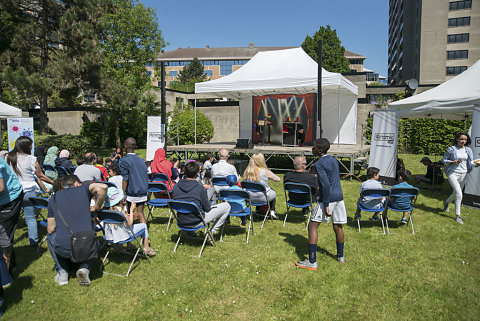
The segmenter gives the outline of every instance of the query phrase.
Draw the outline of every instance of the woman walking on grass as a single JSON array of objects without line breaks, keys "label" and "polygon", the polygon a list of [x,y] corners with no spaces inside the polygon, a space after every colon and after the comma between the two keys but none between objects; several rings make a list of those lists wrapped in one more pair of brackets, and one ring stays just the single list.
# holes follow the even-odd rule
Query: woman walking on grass
[{"label": "woman walking on grass", "polygon": [[472,170],[474,166],[478,166],[478,163],[475,163],[473,159],[473,153],[470,147],[466,146],[470,144],[470,138],[466,132],[460,132],[455,137],[453,143],[454,145],[449,147],[446,151],[441,161],[441,162],[445,164],[444,171],[453,190],[452,194],[443,202],[444,207],[444,211],[448,211],[449,203],[455,200],[456,223],[463,224],[463,220],[460,214],[460,210],[462,199],[462,190],[465,184],[467,174]]}]

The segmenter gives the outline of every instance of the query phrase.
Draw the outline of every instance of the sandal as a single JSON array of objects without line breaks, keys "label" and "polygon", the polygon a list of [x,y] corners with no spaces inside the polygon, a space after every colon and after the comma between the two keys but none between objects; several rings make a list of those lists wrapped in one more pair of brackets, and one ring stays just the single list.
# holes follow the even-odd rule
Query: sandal
[{"label": "sandal", "polygon": [[154,249],[148,248],[149,249],[145,248],[143,250],[144,255],[153,256],[157,255],[156,254],[153,250]]}]

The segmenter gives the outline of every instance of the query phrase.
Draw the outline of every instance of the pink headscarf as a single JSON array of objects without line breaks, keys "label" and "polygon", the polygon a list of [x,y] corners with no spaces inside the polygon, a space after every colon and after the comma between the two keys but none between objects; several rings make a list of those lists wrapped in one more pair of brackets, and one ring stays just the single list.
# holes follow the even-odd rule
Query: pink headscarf
[{"label": "pink headscarf", "polygon": [[172,166],[171,162],[165,158],[165,150],[162,148],[158,148],[155,153],[154,158],[151,164],[151,169],[152,173],[162,173],[166,174],[170,179],[172,175],[172,174],[171,170]]},{"label": "pink headscarf", "polygon": [[68,150],[64,149],[63,151],[62,149],[59,155],[60,158],[65,157],[63,158],[68,158],[70,154]]}]

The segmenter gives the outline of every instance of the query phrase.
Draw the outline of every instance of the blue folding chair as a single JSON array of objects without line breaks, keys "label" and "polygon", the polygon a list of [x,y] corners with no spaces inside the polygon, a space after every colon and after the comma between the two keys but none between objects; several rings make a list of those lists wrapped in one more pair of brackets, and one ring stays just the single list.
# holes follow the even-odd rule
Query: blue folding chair
[{"label": "blue folding chair", "polygon": [[306,184],[297,183],[289,182],[284,182],[284,191],[286,203],[286,214],[284,219],[283,226],[285,226],[287,218],[289,214],[289,207],[299,208],[303,209],[308,208],[309,212],[308,213],[306,228],[308,228],[309,221],[312,213],[313,199],[312,191],[310,186]]},{"label": "blue folding chair", "polygon": [[215,190],[215,194],[218,200],[220,196],[218,192],[217,193],[217,189],[221,190],[223,188],[228,188],[229,186],[229,185],[226,180],[227,176],[215,176],[210,179]]},{"label": "blue folding chair", "polygon": [[[360,197],[358,201],[357,202],[357,207],[362,211],[374,213],[380,213],[382,226],[383,234],[385,234],[385,228],[384,224],[383,213],[386,207],[386,202],[388,199],[390,194],[390,190],[388,189],[365,189],[360,193]],[[377,209],[373,209],[365,207],[360,204],[360,199],[365,198],[363,197],[376,198],[385,198],[385,201],[383,202],[381,207]],[[359,233],[361,233],[360,224],[360,218],[357,218]]]},{"label": "blue folding chair", "polygon": [[151,173],[153,174],[149,174],[149,181],[152,182],[163,182],[168,187],[169,191],[171,191],[173,187],[173,185],[170,178],[166,174],[162,173]]},{"label": "blue folding chair", "polygon": [[[147,222],[151,216],[153,220],[153,209],[157,207],[162,208],[168,206],[168,201],[171,200],[170,194],[166,185],[162,182],[148,182],[148,192],[151,196],[154,193],[160,193],[169,197],[167,198],[155,198],[147,200],[146,204],[149,211],[147,218]],[[168,231],[171,223],[172,217],[172,213],[169,209],[170,216],[169,217],[168,224],[166,230]]]},{"label": "blue folding chair", "polygon": [[[419,189],[414,187],[408,188],[393,188],[390,190],[390,194],[387,205],[387,209],[384,214],[389,210],[397,212],[409,212],[409,220],[411,224],[412,233],[410,234],[414,235],[414,230],[412,218],[412,215],[417,198],[418,197]],[[410,203],[408,208],[397,208],[392,205],[392,201],[396,198],[410,198]],[[386,226],[387,228],[387,233],[390,235],[387,215],[385,215]]]},{"label": "blue folding chair", "polygon": [[184,231],[191,232],[195,232],[203,228],[204,228],[204,233],[205,235],[202,246],[198,257],[201,257],[203,251],[208,238],[213,246],[216,246],[211,230],[209,226],[205,221],[201,211],[197,204],[190,202],[174,200],[169,200],[168,204],[177,222],[177,225],[180,230],[179,236],[175,246],[173,252],[176,252],[178,246],[183,235]]},{"label": "blue folding chair", "polygon": [[254,206],[259,207],[266,205],[267,206],[267,210],[264,216],[263,223],[262,221],[261,229],[262,229],[265,223],[266,219],[270,216],[270,217],[273,222],[273,219],[270,214],[270,205],[268,201],[268,198],[266,188],[264,185],[258,182],[248,181],[242,181],[241,183],[241,187],[250,193],[263,193],[265,198],[265,202],[260,202],[256,203],[250,202],[250,206]]},{"label": "blue folding chair", "polygon": [[50,171],[54,172],[58,174],[57,170],[56,170],[55,166],[53,166],[49,164],[43,164],[42,163],[41,168],[43,171],[45,175],[46,173],[46,172]]},{"label": "blue folding chair", "polygon": [[[41,221],[39,222],[40,226],[45,227],[43,228],[47,229],[47,222],[46,218],[42,215],[41,210],[48,210],[48,204],[49,200],[48,198],[40,197],[30,197],[29,200],[31,201],[35,208],[39,209],[38,213],[41,218]],[[39,249],[43,243],[46,239],[47,237],[47,233],[42,240],[38,245]]]},{"label": "blue folding chair", "polygon": [[[225,189],[219,191],[220,200],[228,202],[230,204],[231,208],[229,216],[244,217],[249,216],[250,219],[249,224],[246,230],[247,234],[245,243],[248,244],[249,240],[250,230],[251,229],[253,234],[253,221],[251,208],[250,203],[250,195],[247,191],[239,190],[235,190]],[[223,243],[223,239],[225,224],[223,224],[220,239]],[[245,209],[241,204],[243,201],[246,205]]]},{"label": "blue folding chair", "polygon": [[60,176],[67,176],[72,174],[72,172],[68,169],[62,166],[55,166],[55,168],[60,178]]},{"label": "blue folding chair", "polygon": [[[110,210],[103,210],[97,214],[98,219],[103,226],[104,236],[103,235],[104,240],[107,245],[107,253],[103,259],[100,267],[100,271],[106,274],[110,274],[118,276],[124,276],[128,277],[131,271],[133,265],[140,252],[143,247],[138,238],[145,238],[145,229],[140,230],[139,232],[135,234],[132,228],[128,223],[126,219],[125,215],[119,212]],[[130,243],[137,247],[136,251],[128,269],[126,275],[122,275],[113,273],[105,272],[105,262],[107,258],[111,251],[113,244],[123,245],[123,244]],[[106,225],[108,225],[110,224],[116,227],[119,225],[125,226],[129,232],[130,237],[122,241],[116,242],[112,240],[107,239],[105,235],[105,231]],[[151,263],[150,259],[147,254],[145,256],[150,264]]]}]

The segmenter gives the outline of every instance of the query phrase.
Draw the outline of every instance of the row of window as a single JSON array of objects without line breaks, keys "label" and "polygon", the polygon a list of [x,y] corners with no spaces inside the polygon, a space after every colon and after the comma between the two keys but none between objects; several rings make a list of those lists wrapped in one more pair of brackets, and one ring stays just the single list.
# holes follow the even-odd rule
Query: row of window
[{"label": "row of window", "polygon": [[472,1],[470,0],[466,0],[462,1],[457,1],[449,2],[449,10],[454,11],[452,10],[470,9],[472,6]]},{"label": "row of window", "polygon": [[448,21],[448,26],[451,27],[469,26],[470,24],[470,17],[461,17],[457,18],[449,18]]},{"label": "row of window", "polygon": [[457,75],[461,73],[467,69],[467,66],[457,66],[453,67],[446,67],[446,74],[449,75]]},{"label": "row of window", "polygon": [[465,33],[461,34],[455,34],[447,35],[447,42],[450,43],[462,43],[469,42],[469,33]]},{"label": "row of window", "polygon": [[[172,77],[177,77],[178,75],[178,71],[172,70],[173,71],[169,71],[169,76]],[[205,75],[208,76],[213,76],[213,70],[205,70]]]},{"label": "row of window", "polygon": [[447,51],[447,58],[448,60],[459,59],[467,59],[468,57],[468,50],[455,50],[451,51]]},{"label": "row of window", "polygon": [[[216,65],[242,65],[246,64],[249,60],[202,60],[200,61],[203,66]],[[166,61],[164,66],[185,66],[189,65],[192,61]]]}]

